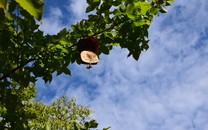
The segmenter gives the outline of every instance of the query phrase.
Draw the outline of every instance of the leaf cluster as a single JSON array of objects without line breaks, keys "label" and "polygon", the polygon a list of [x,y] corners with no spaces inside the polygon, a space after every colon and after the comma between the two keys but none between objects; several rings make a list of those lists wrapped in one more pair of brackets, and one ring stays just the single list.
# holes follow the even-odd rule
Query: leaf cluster
[{"label": "leaf cluster", "polygon": [[63,29],[58,33],[54,35],[44,35],[43,31],[39,30],[40,24],[36,21],[41,19],[44,4],[42,0],[36,0],[38,1],[30,0],[25,1],[17,0],[13,0],[9,1],[5,0],[1,4],[0,9],[4,11],[0,23],[0,66],[1,64],[0,73],[0,82],[5,83],[9,83],[11,79],[27,87],[30,82],[35,83],[36,79],[40,77],[47,82],[52,80],[52,75],[55,71],[57,75],[64,73],[70,75],[71,73],[67,66],[75,62],[80,63],[79,55],[75,45],[79,39],[89,36],[94,36],[98,38],[100,42],[100,48],[98,54],[104,53],[105,54],[109,54],[110,50],[115,46],[128,49],[129,53],[128,56],[132,55],[135,60],[138,60],[141,52],[148,49],[148,29],[154,17],[159,11],[164,12],[160,9],[165,5],[169,5],[172,0],[155,0],[151,1],[139,0],[87,0],[88,6],[85,13],[94,12],[88,15],[88,19],[84,19],[76,24],[72,25],[70,30],[66,29]]},{"label": "leaf cluster", "polygon": [[32,119],[36,117],[35,113],[33,111],[29,111],[28,109],[32,109],[28,106],[28,102],[35,96],[36,92],[35,91],[35,87],[32,85],[27,86],[29,87],[23,87],[18,85],[18,83],[14,83],[11,85],[6,87],[2,87],[1,85],[0,91],[1,95],[0,96],[0,129],[4,129],[4,127],[10,127],[13,129],[24,129],[28,124],[28,119]]},{"label": "leaf cluster", "polygon": [[61,130],[65,129],[70,130],[88,130],[91,128],[97,128],[98,124],[97,122],[89,117],[92,111],[89,108],[79,105],[76,104],[76,99],[74,98],[70,99],[72,100],[67,100],[66,96],[61,96],[55,101],[50,104],[52,105],[45,105],[39,102],[33,102],[33,107],[31,108],[35,108],[36,112],[38,116],[34,119],[29,122],[29,127],[33,130],[45,129],[48,130]]},{"label": "leaf cluster", "polygon": [[86,14],[87,13],[93,12],[93,14],[89,14],[88,19],[84,19],[76,24],[77,25],[72,25],[72,29],[73,33],[76,32],[80,32],[77,34],[82,34],[82,36],[88,36],[90,35],[99,37],[100,41],[100,53],[109,54],[109,52],[113,46],[119,46],[122,48],[126,48],[129,52],[128,56],[132,55],[135,60],[138,60],[141,52],[148,49],[148,29],[152,21],[154,16],[160,12],[164,13],[165,11],[164,6],[169,6],[172,0],[155,0],[151,1],[141,0],[87,0],[88,6],[86,10]]},{"label": "leaf cluster", "polygon": [[30,94],[34,94],[34,86],[30,86],[29,88],[25,89],[11,89],[12,93],[4,92],[5,96],[7,94],[11,94],[3,97],[5,98],[9,98],[7,102],[3,104],[1,101],[0,108],[0,128],[3,129],[5,128],[10,129],[19,129],[42,130],[61,130],[65,129],[70,130],[88,130],[92,128],[97,128],[98,124],[95,120],[90,118],[90,114],[93,112],[89,108],[79,105],[77,105],[75,97],[70,100],[68,100],[65,95],[60,97],[55,101],[50,104],[51,105],[46,105],[41,102],[33,100],[30,100],[32,95]]}]

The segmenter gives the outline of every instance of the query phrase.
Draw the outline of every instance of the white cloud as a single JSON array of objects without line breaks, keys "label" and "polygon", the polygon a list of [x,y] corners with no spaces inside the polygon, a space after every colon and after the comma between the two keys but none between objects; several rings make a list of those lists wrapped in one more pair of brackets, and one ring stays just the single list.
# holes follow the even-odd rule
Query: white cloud
[{"label": "white cloud", "polygon": [[[47,13],[47,16],[42,18],[42,25],[40,26],[40,30],[43,30],[45,34],[54,34],[58,33],[61,29],[66,28],[64,27],[69,28],[71,23],[72,24],[73,24],[87,17],[87,14],[85,14],[85,10],[87,6],[87,4],[85,1],[81,0],[67,0],[69,1],[65,1],[64,6],[62,1],[62,3],[60,3],[56,1],[57,5],[57,6],[50,7],[48,12],[44,12]],[[50,2],[51,1],[46,1],[48,7]],[[63,22],[64,21],[66,22]]]},{"label": "white cloud", "polygon": [[72,19],[72,23],[74,23],[80,21],[82,19],[87,17],[86,13],[85,15],[85,11],[87,7],[87,5],[86,0],[69,0],[69,2],[66,8],[67,8],[68,11],[71,15]]},{"label": "white cloud", "polygon": [[[208,112],[208,94],[208,68],[208,42],[207,38],[208,32],[208,27],[207,22],[208,20],[206,8],[208,4],[205,0],[197,1],[191,0],[187,3],[186,1],[177,1],[169,8],[169,12],[156,17],[149,30],[150,36],[150,49],[142,54],[139,61],[134,61],[133,58],[126,58],[128,52],[124,49],[114,48],[110,55],[101,55],[99,63],[90,70],[86,70],[84,66],[80,66],[75,64],[71,66],[72,70],[72,77],[66,77],[63,75],[54,79],[49,87],[48,85],[46,90],[54,92],[54,97],[66,93],[71,97],[75,96],[81,104],[89,106],[96,112],[92,115],[99,121],[101,127],[106,127],[111,126],[113,130],[198,130],[208,130]],[[73,11],[82,7],[84,2],[77,3],[74,0]],[[78,12],[74,11],[76,15],[80,18],[85,15]],[[39,86],[40,93],[44,94]],[[76,10],[82,12],[84,10]]]},{"label": "white cloud", "polygon": [[61,19],[62,21],[63,14],[60,8],[56,7],[52,8],[51,6],[49,13],[49,16],[47,17],[43,17],[41,27],[40,25],[40,30],[43,30],[45,34],[55,34],[59,32],[59,31],[65,27],[65,25],[63,25]]}]

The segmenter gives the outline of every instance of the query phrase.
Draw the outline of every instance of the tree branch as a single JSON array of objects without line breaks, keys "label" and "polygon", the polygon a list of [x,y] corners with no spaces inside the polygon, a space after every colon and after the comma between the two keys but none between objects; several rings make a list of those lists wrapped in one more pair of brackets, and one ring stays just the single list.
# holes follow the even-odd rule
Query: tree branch
[{"label": "tree branch", "polygon": [[[113,25],[110,27],[99,32],[97,32],[90,36],[95,36],[107,31],[114,29],[114,27],[119,26],[119,25],[124,23],[128,21],[127,19],[127,21],[123,21],[114,25]],[[73,44],[70,46],[68,47],[71,48],[77,45],[77,43]]]},{"label": "tree branch", "polygon": [[123,21],[121,22],[116,24],[111,26],[111,27],[108,28],[96,33],[90,36],[95,36],[107,31],[114,29],[114,27],[119,26],[121,24],[126,22],[127,21]]},{"label": "tree branch", "polygon": [[13,69],[11,71],[4,74],[2,74],[4,75],[0,77],[0,80],[2,80],[10,76],[12,76],[10,75],[16,72],[16,71],[22,68],[30,62],[35,60],[36,59],[32,59],[28,60],[25,64],[20,65]]},{"label": "tree branch", "polygon": [[[12,74],[16,72],[18,70],[22,68],[30,62],[35,60],[36,59],[32,59],[28,60],[25,64],[20,65],[13,69],[11,71],[4,74],[2,74],[4,75],[0,77],[0,81],[8,77]],[[114,29],[114,27],[119,26],[121,24],[126,22],[127,21],[123,21],[121,22],[116,24],[111,26],[111,27],[108,28],[96,33],[90,36],[95,36],[107,31]],[[71,48],[77,45],[77,43],[74,44],[69,47],[70,48]]]}]

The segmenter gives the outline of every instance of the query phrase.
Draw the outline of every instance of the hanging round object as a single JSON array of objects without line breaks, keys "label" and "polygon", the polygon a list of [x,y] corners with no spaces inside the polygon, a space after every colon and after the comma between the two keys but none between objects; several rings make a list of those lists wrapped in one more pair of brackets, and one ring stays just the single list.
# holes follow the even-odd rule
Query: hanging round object
[{"label": "hanging round object", "polygon": [[82,51],[80,54],[81,60],[84,62],[82,63],[89,64],[97,64],[99,62],[99,58],[98,57],[94,52],[90,51]]},{"label": "hanging round object", "polygon": [[80,54],[80,58],[83,64],[87,64],[87,68],[89,69],[93,67],[92,66],[93,64],[97,64],[99,61],[99,59],[96,53],[98,51],[99,47],[99,42],[96,37],[88,36],[90,37],[88,37],[84,39],[80,39],[78,43],[77,44],[77,50],[78,50]]},{"label": "hanging round object", "polygon": [[85,50],[92,51],[93,52],[97,52],[99,48],[99,42],[96,37],[89,36],[89,37],[82,39],[81,38],[77,44],[77,48],[79,52],[81,52]]}]

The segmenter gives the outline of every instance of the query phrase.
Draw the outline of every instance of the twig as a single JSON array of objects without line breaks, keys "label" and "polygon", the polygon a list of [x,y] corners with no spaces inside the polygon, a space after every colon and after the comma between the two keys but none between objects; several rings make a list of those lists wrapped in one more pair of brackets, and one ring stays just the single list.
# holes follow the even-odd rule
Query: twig
[{"label": "twig", "polygon": [[14,73],[18,70],[26,65],[30,62],[35,60],[36,59],[32,59],[28,60],[25,64],[20,65],[13,69],[11,71],[4,74],[2,74],[4,75],[0,77],[0,80],[2,80],[10,76],[10,75]]},{"label": "twig", "polygon": [[[125,21],[121,22],[111,26],[111,27],[108,28],[99,32],[95,33],[92,35],[90,36],[96,36],[104,32],[111,30],[115,27],[123,23],[127,22],[128,21]],[[68,47],[71,48],[77,45],[77,43],[73,44],[70,46]]]},{"label": "twig", "polygon": [[110,27],[106,29],[96,33],[90,36],[95,36],[107,31],[111,30],[115,27],[118,26],[123,23],[127,22],[128,20],[127,21],[123,21],[114,25],[113,25]]},{"label": "twig", "polygon": [[[4,75],[0,77],[0,81],[8,77],[12,74],[14,73],[21,68],[22,68],[30,62],[35,60],[36,59],[32,59],[28,60],[25,64],[20,65],[13,69],[11,71],[4,74],[2,74]],[[127,22],[125,21],[118,23],[114,25],[113,25],[110,27],[106,29],[96,33],[90,36],[95,36],[107,31],[111,30],[115,27],[121,24]],[[77,45],[77,43],[74,44],[69,47],[70,48],[71,48]]]}]

